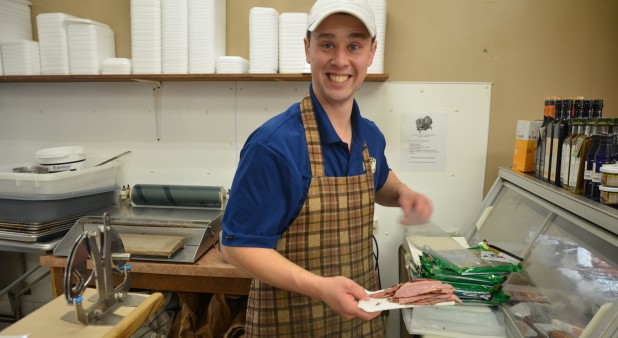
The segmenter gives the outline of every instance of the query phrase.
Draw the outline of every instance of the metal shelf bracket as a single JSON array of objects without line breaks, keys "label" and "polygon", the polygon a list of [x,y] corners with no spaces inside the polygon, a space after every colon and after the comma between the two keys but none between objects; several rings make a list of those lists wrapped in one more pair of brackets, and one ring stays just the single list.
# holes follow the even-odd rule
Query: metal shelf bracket
[{"label": "metal shelf bracket", "polygon": [[138,79],[134,79],[134,81],[142,83],[151,84],[153,91],[153,100],[155,120],[155,128],[157,142],[161,140],[161,97],[162,83],[159,81],[148,80]]}]

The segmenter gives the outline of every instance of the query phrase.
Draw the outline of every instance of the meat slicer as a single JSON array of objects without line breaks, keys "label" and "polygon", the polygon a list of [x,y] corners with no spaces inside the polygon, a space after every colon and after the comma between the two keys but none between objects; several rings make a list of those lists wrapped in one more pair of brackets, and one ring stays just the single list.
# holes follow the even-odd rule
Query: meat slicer
[{"label": "meat slicer", "polygon": [[[131,278],[131,266],[127,263],[130,259],[130,254],[125,253],[122,241],[117,233],[111,226],[109,214],[105,213],[103,217],[103,223],[99,228],[84,231],[76,240],[68,257],[64,277],[65,297],[68,303],[74,304],[74,312],[70,312],[61,317],[65,321],[87,325],[103,324],[108,325],[117,322],[122,318],[113,314],[114,310],[120,306],[138,306],[145,298],[128,294]],[[83,297],[84,291],[94,279],[98,293],[90,299],[94,303],[86,308]],[[115,287],[113,278],[115,274],[122,275],[122,281]],[[88,269],[88,260],[92,261],[92,269]]]}]

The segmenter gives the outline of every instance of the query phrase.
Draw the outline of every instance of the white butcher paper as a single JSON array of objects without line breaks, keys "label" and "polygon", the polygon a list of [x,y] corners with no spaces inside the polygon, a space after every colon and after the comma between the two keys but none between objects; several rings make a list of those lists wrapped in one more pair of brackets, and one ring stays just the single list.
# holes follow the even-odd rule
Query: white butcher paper
[{"label": "white butcher paper", "polygon": [[[417,307],[438,306],[444,306],[455,305],[455,301],[443,302],[431,305],[400,304],[390,301],[386,298],[371,298],[371,296],[369,300],[359,300],[358,304],[359,308],[360,308],[367,312],[374,312],[394,309],[411,308]],[[381,292],[385,290],[371,291],[365,291],[370,296],[375,293]]]}]

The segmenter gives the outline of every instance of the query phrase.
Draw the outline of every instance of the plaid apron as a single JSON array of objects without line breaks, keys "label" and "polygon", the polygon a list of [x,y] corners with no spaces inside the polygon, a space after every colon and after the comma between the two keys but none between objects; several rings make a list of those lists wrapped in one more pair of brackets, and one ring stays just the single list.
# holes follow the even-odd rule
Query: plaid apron
[{"label": "plaid apron", "polygon": [[[308,195],[299,214],[277,243],[276,250],[291,261],[313,273],[323,276],[346,276],[370,291],[375,287],[372,237],[372,227],[374,211],[374,187],[368,149],[365,144],[363,152],[365,175],[342,177],[325,177],[320,137],[310,96],[306,96],[301,103],[301,111],[308,148],[312,174]],[[358,318],[347,321],[343,319],[322,302],[300,294],[276,288],[255,278],[251,286],[248,305],[245,337],[381,337],[383,333],[380,316],[368,322]]]}]

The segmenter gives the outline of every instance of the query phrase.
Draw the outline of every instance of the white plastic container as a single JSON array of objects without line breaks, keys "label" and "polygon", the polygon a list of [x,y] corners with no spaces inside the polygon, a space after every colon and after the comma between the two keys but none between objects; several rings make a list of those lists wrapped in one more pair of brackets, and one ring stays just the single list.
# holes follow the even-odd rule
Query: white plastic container
[{"label": "white plastic container", "polygon": [[36,195],[40,198],[46,195],[68,194],[91,189],[100,189],[116,185],[116,176],[117,170],[122,162],[119,159],[99,166],[89,167],[74,171],[68,171],[44,174],[28,173],[16,173],[11,171],[16,165],[0,167],[0,198],[33,198],[32,195]]},{"label": "white plastic container", "polygon": [[82,168],[86,159],[86,152],[85,147],[79,146],[69,146],[65,147],[61,147],[49,148],[38,150],[35,154],[38,163],[43,166],[47,167],[50,173],[65,171],[72,171]]},{"label": "white plastic container", "polygon": [[603,164],[600,169],[601,175],[601,184],[607,187],[618,187],[618,164]]},{"label": "white plastic container", "polygon": [[12,172],[14,165],[0,167],[0,222],[14,222],[32,224],[38,224],[56,221],[106,207],[113,204],[116,189],[116,174],[121,161],[115,160],[99,166],[86,166],[80,170],[41,174]]},{"label": "white plastic container", "polygon": [[618,207],[618,187],[609,187],[601,185],[600,187],[599,185],[600,195],[600,202],[604,204],[616,207]]}]

